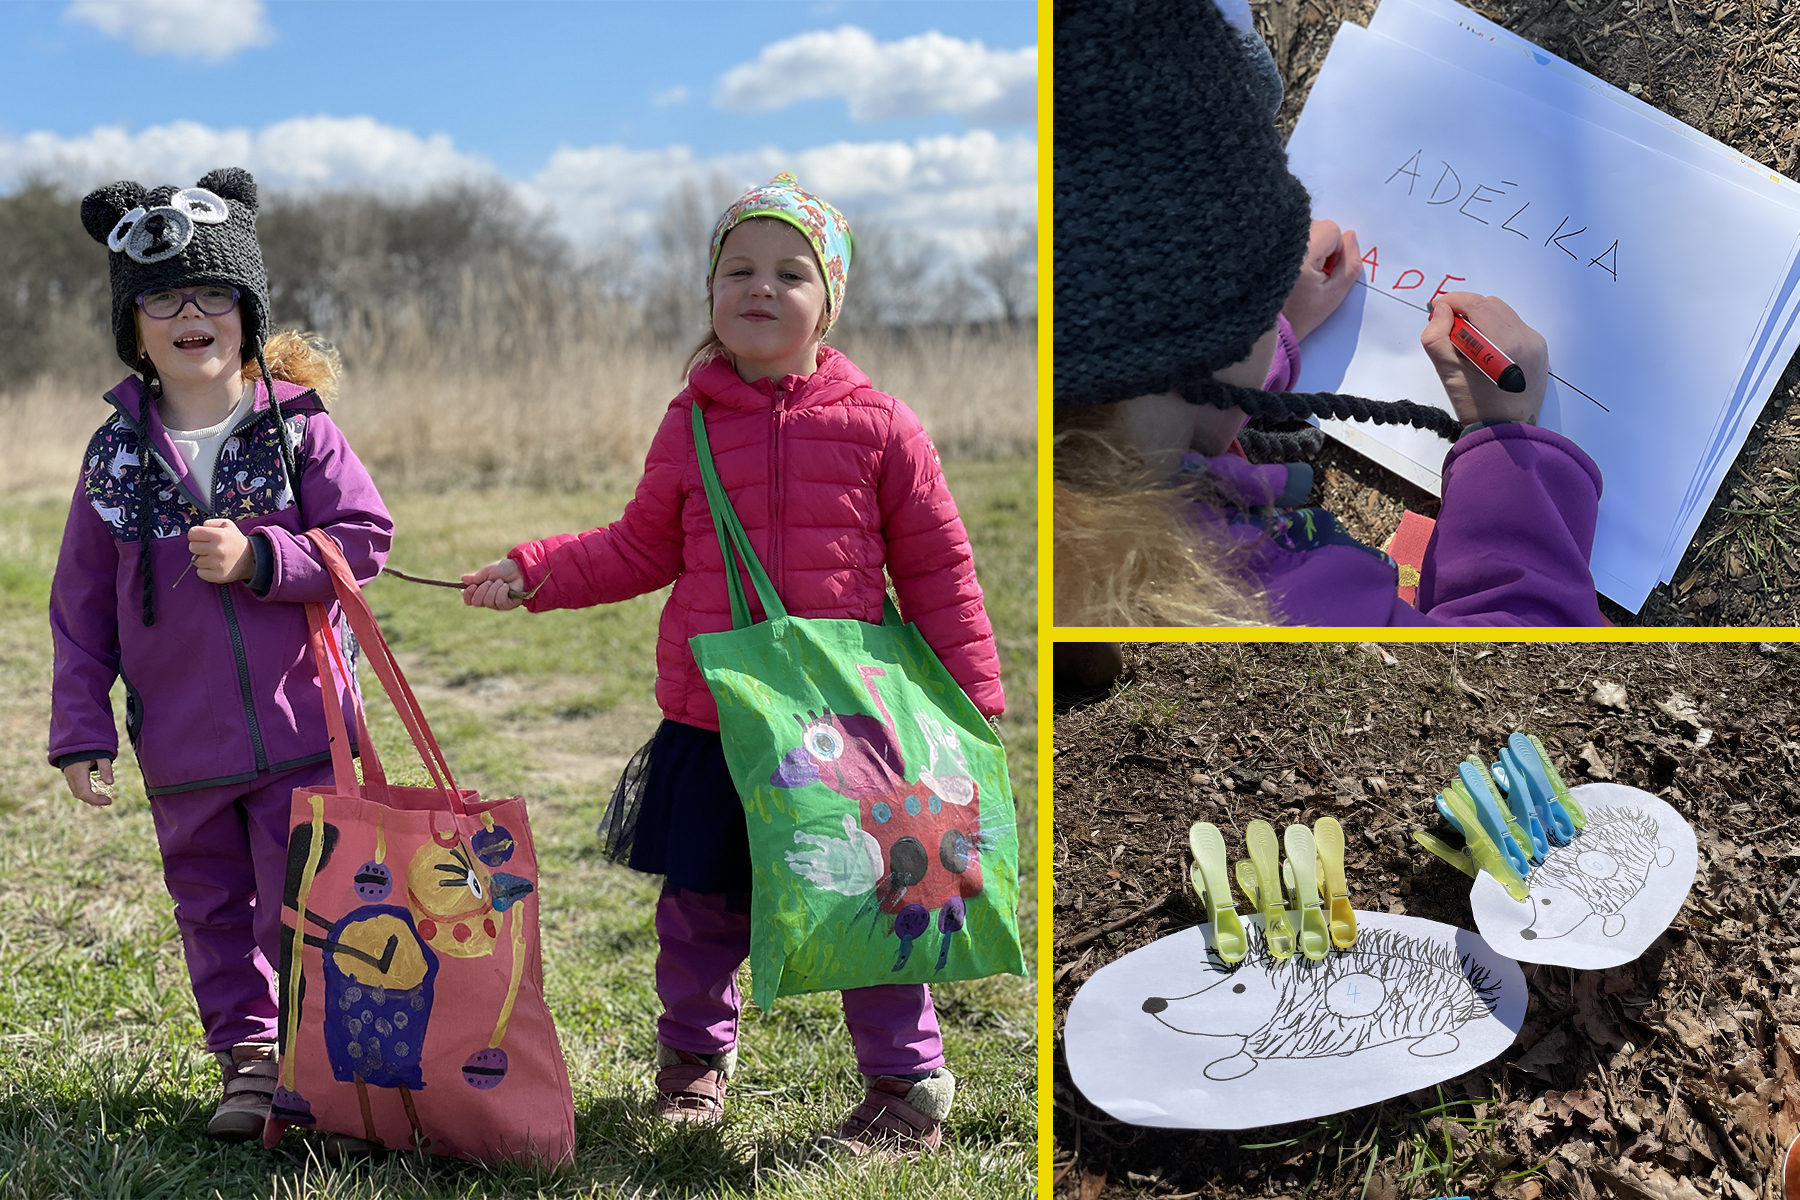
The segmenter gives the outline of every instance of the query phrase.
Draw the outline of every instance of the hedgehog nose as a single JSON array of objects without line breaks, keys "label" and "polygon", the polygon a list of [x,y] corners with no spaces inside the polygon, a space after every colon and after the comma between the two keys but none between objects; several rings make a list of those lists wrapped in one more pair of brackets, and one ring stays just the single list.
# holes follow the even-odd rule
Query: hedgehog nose
[{"label": "hedgehog nose", "polygon": [[1159,997],[1149,997],[1142,1003],[1142,1012],[1154,1015],[1166,1010],[1168,1003],[1166,999]]}]

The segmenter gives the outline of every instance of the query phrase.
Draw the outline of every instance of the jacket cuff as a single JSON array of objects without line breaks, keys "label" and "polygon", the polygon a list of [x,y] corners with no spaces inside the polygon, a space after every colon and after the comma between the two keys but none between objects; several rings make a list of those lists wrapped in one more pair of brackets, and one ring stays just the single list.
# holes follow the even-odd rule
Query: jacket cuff
[{"label": "jacket cuff", "polygon": [[52,760],[55,767],[60,770],[64,770],[69,766],[84,761],[104,760],[113,761],[116,756],[114,751],[106,750],[91,750],[61,755]]},{"label": "jacket cuff", "polygon": [[273,584],[275,561],[274,553],[267,537],[255,531],[249,539],[255,561],[253,577],[248,581],[248,586],[253,593],[260,597],[266,597]]}]

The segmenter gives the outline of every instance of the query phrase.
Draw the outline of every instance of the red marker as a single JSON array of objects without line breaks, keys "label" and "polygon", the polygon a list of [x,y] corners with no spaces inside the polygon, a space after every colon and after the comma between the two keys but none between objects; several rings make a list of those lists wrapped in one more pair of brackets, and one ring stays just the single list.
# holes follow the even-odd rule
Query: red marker
[{"label": "red marker", "polygon": [[1457,350],[1503,391],[1517,393],[1525,391],[1526,381],[1522,369],[1494,345],[1477,329],[1460,314],[1455,314],[1450,336]]}]

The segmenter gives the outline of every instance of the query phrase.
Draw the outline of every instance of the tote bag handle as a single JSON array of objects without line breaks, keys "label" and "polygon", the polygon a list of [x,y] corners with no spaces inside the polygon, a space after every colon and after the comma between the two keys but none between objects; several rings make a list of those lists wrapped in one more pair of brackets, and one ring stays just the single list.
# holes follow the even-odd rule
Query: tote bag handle
[{"label": "tote bag handle", "polygon": [[[437,789],[442,792],[451,811],[460,817],[467,813],[446,759],[427,722],[422,709],[404,677],[338,545],[320,529],[309,529],[305,533],[317,548],[331,578],[336,596],[371,666],[397,712]],[[334,704],[326,699],[327,721]],[[370,745],[365,733],[364,746]],[[321,674],[322,692],[325,676]]]},{"label": "tote bag handle", "polygon": [[373,742],[368,733],[361,696],[353,685],[353,677],[345,661],[337,638],[330,625],[326,605],[308,602],[305,606],[308,621],[311,647],[320,680],[336,786],[345,791],[353,790],[356,779],[355,765],[349,751],[349,739],[341,706],[333,702],[333,694],[326,686],[326,681],[336,678],[344,681],[354,714],[362,764],[362,793],[370,799],[382,803],[389,803],[385,774]]},{"label": "tote bag handle", "polygon": [[[755,554],[748,536],[731,505],[717,474],[700,405],[692,405],[692,423],[698,461],[705,493],[723,556],[734,630],[749,628],[753,620],[734,554],[740,556],[768,619],[788,616],[772,582]],[[891,598],[884,593],[883,625],[897,627],[905,624]]]}]

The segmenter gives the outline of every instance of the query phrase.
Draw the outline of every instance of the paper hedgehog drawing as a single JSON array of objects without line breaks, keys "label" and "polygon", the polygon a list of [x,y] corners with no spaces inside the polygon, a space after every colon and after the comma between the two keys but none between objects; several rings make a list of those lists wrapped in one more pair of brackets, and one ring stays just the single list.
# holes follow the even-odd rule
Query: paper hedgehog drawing
[{"label": "paper hedgehog drawing", "polygon": [[1588,824],[1569,845],[1555,848],[1530,875],[1531,923],[1518,934],[1527,941],[1565,937],[1593,917],[1600,917],[1600,931],[1610,938],[1620,935],[1626,927],[1625,909],[1643,892],[1653,868],[1670,866],[1676,851],[1662,841],[1660,823],[1649,813],[1637,808],[1609,807],[1594,809]]},{"label": "paper hedgehog drawing", "polygon": [[1202,1068],[1206,1078],[1223,1081],[1246,1076],[1266,1060],[1346,1057],[1377,1047],[1404,1042],[1411,1053],[1421,1059],[1449,1054],[1461,1045],[1455,1031],[1494,1012],[1500,991],[1497,978],[1451,946],[1391,929],[1367,929],[1349,951],[1334,952],[1317,964],[1298,957],[1279,962],[1270,955],[1260,926],[1250,930],[1250,952],[1245,960],[1219,979],[1183,997],[1147,996],[1141,1010],[1166,1028],[1202,1039],[1201,1044],[1221,1052]]}]

